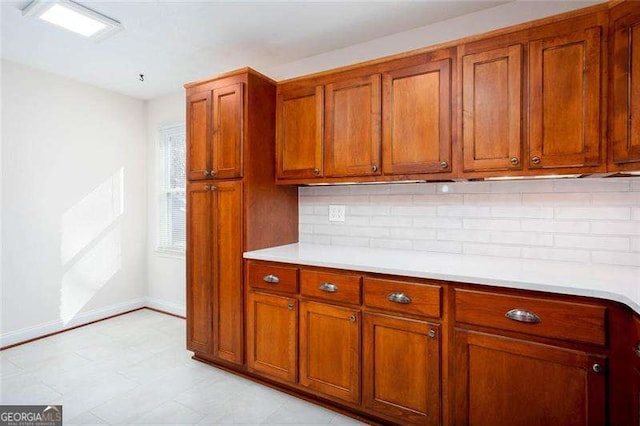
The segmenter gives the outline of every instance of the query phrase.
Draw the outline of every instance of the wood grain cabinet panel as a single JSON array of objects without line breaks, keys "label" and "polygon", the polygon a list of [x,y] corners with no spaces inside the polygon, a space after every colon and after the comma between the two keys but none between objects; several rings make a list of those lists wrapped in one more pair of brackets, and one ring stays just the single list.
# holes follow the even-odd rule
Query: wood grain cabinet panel
[{"label": "wood grain cabinet panel", "polygon": [[611,13],[613,32],[611,55],[612,106],[611,141],[613,145],[613,162],[627,170],[640,168],[640,2],[629,1],[621,4],[612,9]]},{"label": "wood grain cabinet panel", "polygon": [[243,279],[242,250],[243,219],[242,210],[242,183],[238,181],[220,181],[211,186],[211,191],[214,195],[214,246],[212,263],[214,276],[213,297],[213,356],[230,362],[243,363],[243,294],[242,283]]},{"label": "wood grain cabinet panel", "polygon": [[528,426],[549,425],[605,425],[606,359],[583,352],[479,333],[457,330],[455,334],[455,370],[454,374],[455,404],[454,424],[459,425],[491,426],[514,425]]},{"label": "wood grain cabinet panel", "polygon": [[326,85],[325,118],[325,176],[331,177],[376,175],[380,175],[380,159],[381,137],[380,131],[381,111],[381,84],[380,73],[371,76],[340,81]]},{"label": "wood grain cabinet panel", "polygon": [[408,68],[390,71],[383,74],[383,168],[385,174],[413,174],[446,172],[451,171],[451,58]]},{"label": "wood grain cabinet panel", "polygon": [[439,325],[375,314],[364,314],[364,374],[363,394],[365,407],[399,419],[404,423],[428,425],[440,425],[440,360]]},{"label": "wood grain cabinet panel", "polygon": [[219,178],[233,178],[242,176],[243,115],[243,84],[239,83],[213,90],[213,95],[212,99],[213,105],[212,117],[213,127],[212,149],[213,153],[212,164],[212,177]]},{"label": "wood grain cabinet panel", "polygon": [[356,404],[360,403],[360,341],[361,337],[360,326],[360,312],[357,310],[308,301],[301,301],[300,306],[300,384],[304,387],[330,397],[339,399]]},{"label": "wood grain cabinet panel", "polygon": [[204,179],[208,178],[209,174],[211,153],[211,129],[210,120],[211,98],[211,92],[201,92],[192,95],[187,98],[187,124],[186,128],[187,148],[187,176],[189,180]]},{"label": "wood grain cabinet panel", "polygon": [[279,93],[277,99],[277,128],[276,140],[277,170],[278,179],[297,178],[311,178],[323,176],[323,152],[324,90],[322,85],[310,87]]},{"label": "wood grain cabinet panel", "polygon": [[522,169],[522,118],[523,47],[520,43],[511,46],[465,55],[462,59],[462,83],[463,127],[462,134],[463,144],[463,171],[518,170]]},{"label": "wood grain cabinet panel", "polygon": [[592,167],[602,164],[601,151],[601,27],[593,27],[576,33],[530,41],[529,46],[529,115],[530,119],[528,168]]},{"label": "wood grain cabinet panel", "polygon": [[296,383],[298,370],[297,357],[297,340],[298,336],[297,317],[297,299],[282,296],[250,292],[247,301],[247,365],[250,371],[267,375],[272,378],[291,383]]},{"label": "wood grain cabinet panel", "polygon": [[212,251],[212,222],[210,214],[213,204],[213,198],[207,184],[196,182],[187,185],[187,249],[187,346],[189,350],[209,353],[211,349],[212,311],[212,291],[213,279],[211,271]]}]

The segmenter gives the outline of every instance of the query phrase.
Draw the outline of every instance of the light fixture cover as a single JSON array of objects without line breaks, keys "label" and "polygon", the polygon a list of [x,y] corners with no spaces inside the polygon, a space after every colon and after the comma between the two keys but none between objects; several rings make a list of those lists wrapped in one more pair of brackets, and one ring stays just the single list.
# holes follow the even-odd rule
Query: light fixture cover
[{"label": "light fixture cover", "polygon": [[123,29],[122,24],[117,21],[70,0],[34,0],[26,7],[22,11],[23,16],[28,16],[37,18],[78,34],[82,35],[95,41],[101,41]]}]

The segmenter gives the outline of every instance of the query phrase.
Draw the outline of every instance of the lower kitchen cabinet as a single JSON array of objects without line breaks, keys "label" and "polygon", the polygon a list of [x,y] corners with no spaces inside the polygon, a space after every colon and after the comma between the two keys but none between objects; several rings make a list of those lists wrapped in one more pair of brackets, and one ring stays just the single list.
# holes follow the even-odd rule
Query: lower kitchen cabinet
[{"label": "lower kitchen cabinet", "polygon": [[544,425],[602,425],[606,423],[606,359],[589,353],[521,340],[458,329],[455,333],[455,419],[455,425],[486,425],[490,426],[507,425],[531,426]]},{"label": "lower kitchen cabinet", "polygon": [[300,305],[300,385],[329,397],[339,399],[356,404],[360,402],[360,350],[361,338],[359,310],[303,300]]},{"label": "lower kitchen cabinet", "polygon": [[277,380],[296,384],[298,371],[297,354],[297,340],[298,334],[297,307],[298,303],[296,299],[289,297],[253,292],[249,292],[247,299],[247,366],[250,371],[263,374]]},{"label": "lower kitchen cabinet", "polygon": [[439,325],[415,320],[405,319],[378,314],[365,313],[364,317],[363,384],[363,396],[365,407],[382,414],[402,419],[406,423],[429,425],[440,425],[440,362]]}]

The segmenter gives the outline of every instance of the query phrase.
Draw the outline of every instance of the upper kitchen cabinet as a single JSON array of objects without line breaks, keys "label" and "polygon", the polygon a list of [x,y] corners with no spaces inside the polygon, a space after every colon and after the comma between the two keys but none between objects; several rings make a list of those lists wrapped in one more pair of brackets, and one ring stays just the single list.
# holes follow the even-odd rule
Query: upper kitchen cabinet
[{"label": "upper kitchen cabinet", "polygon": [[415,66],[388,71],[383,74],[382,110],[383,116],[383,134],[382,138],[383,170],[385,175],[400,175],[451,172],[451,134],[452,124],[451,120],[452,58],[450,51],[446,50],[440,55],[441,59]]},{"label": "upper kitchen cabinet", "polygon": [[217,87],[212,90],[197,92],[187,97],[187,136],[188,176],[190,180],[218,178],[233,178],[242,176],[243,115],[243,83],[236,83],[222,87]]},{"label": "upper kitchen cabinet", "polygon": [[517,43],[511,45],[462,55],[462,133],[463,171],[522,170],[522,123],[523,115],[522,102],[523,62],[523,44]]},{"label": "upper kitchen cabinet", "polygon": [[601,78],[603,66],[602,57],[603,50],[601,43],[604,28],[597,26],[570,33],[559,33],[571,29],[570,22],[564,22],[556,26],[559,34],[531,41],[529,47],[529,152],[528,165],[529,169],[570,167],[575,168],[596,167],[603,163],[601,113]]},{"label": "upper kitchen cabinet", "polygon": [[210,116],[211,102],[211,92],[200,92],[187,97],[187,159],[188,169],[187,176],[189,180],[200,179],[205,179],[209,177],[210,162],[211,154]]},{"label": "upper kitchen cabinet", "polygon": [[304,178],[312,178],[322,176],[323,170],[323,121],[324,107],[323,86],[312,86],[308,88],[303,88],[279,93],[277,99],[277,129],[276,140],[277,170],[279,179]]},{"label": "upper kitchen cabinet", "polygon": [[325,114],[325,175],[329,177],[380,175],[380,145],[381,141],[380,126],[381,105],[380,82],[380,74],[338,81],[326,85]]},{"label": "upper kitchen cabinet", "polygon": [[640,169],[640,2],[625,2],[611,9],[611,26],[612,30],[611,51],[611,85],[612,95],[610,140],[612,144],[612,157],[614,170],[627,170]]}]

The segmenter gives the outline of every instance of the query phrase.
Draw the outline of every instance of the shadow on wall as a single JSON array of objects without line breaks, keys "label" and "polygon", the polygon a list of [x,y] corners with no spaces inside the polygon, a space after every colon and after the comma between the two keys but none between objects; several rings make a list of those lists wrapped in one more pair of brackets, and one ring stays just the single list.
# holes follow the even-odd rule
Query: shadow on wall
[{"label": "shadow on wall", "polygon": [[61,263],[63,272],[59,310],[60,318],[65,326],[71,321],[104,285],[108,282],[122,269],[122,231],[120,219],[124,211],[124,168],[120,168],[90,193],[64,213],[61,222]]}]

